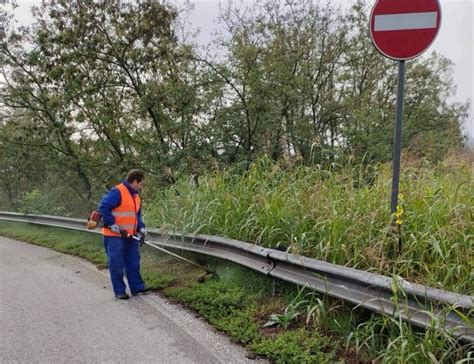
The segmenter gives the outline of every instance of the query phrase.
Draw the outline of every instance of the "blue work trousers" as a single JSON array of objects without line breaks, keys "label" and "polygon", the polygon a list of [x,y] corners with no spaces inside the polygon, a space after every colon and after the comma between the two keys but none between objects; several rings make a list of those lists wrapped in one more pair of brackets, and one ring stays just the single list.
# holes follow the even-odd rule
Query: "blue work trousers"
[{"label": "blue work trousers", "polygon": [[143,280],[140,274],[140,261],[139,242],[133,239],[129,239],[120,237],[112,237],[104,236],[104,245],[108,260],[108,265],[112,284],[115,295],[125,294],[126,288],[123,278],[125,272],[130,290],[132,294],[145,288]]}]

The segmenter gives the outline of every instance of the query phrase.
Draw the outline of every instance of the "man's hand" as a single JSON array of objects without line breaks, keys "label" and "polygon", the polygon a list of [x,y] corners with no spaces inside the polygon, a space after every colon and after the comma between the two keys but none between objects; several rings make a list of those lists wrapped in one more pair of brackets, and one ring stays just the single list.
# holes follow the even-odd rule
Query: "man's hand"
[{"label": "man's hand", "polygon": [[[144,244],[145,240],[145,234],[144,234],[140,232],[137,235],[137,236],[139,239],[139,245],[140,247]],[[140,231],[142,230],[141,228]]]},{"label": "man's hand", "polygon": [[147,235],[148,234],[146,229],[143,227],[141,229],[140,227],[139,233],[140,240],[139,242],[141,247],[144,244],[145,240],[145,238]]},{"label": "man's hand", "polygon": [[111,231],[117,234],[118,234],[122,233],[120,231],[120,227],[116,224],[112,224],[114,225],[110,225],[109,227]]}]

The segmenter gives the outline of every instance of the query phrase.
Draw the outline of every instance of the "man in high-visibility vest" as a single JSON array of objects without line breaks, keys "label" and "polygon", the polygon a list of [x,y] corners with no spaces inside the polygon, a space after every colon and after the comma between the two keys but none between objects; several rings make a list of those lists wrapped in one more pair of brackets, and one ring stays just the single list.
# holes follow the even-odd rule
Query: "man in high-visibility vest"
[{"label": "man in high-visibility vest", "polygon": [[126,287],[123,277],[125,272],[131,294],[136,295],[149,293],[150,289],[146,288],[140,273],[140,261],[139,242],[129,236],[140,234],[146,236],[146,230],[141,215],[141,204],[138,192],[142,189],[144,181],[144,173],[139,170],[135,169],[130,171],[124,181],[110,190],[103,198],[98,209],[102,215],[103,223],[102,233],[104,237],[104,246],[108,259],[108,263],[112,285],[116,298],[121,299],[128,299],[129,295],[126,292]]}]

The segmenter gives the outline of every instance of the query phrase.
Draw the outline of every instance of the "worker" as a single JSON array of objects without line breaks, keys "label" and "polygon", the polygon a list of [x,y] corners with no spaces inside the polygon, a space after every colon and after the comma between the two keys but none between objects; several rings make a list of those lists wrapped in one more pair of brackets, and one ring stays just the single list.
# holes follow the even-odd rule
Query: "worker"
[{"label": "worker", "polygon": [[130,291],[133,296],[149,293],[151,288],[146,287],[140,273],[140,262],[139,241],[130,237],[139,235],[144,236],[148,233],[142,220],[139,192],[142,188],[144,183],[144,174],[141,170],[133,169],[127,175],[126,179],[109,191],[102,199],[99,208],[103,221],[102,233],[104,237],[104,245],[108,260],[108,264],[113,290],[117,299],[129,299],[123,277],[125,271]]}]

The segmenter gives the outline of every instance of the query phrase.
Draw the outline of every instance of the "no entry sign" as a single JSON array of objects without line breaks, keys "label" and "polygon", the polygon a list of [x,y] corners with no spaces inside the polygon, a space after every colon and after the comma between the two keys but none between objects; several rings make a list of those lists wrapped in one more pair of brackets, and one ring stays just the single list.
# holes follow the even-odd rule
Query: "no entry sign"
[{"label": "no entry sign", "polygon": [[370,18],[370,32],[373,43],[380,52],[387,57],[396,60],[405,60],[413,58],[419,55],[430,46],[436,37],[440,27],[441,19],[441,11],[438,0],[378,0],[372,10]]},{"label": "no entry sign", "polygon": [[[436,37],[440,27],[441,19],[441,11],[438,0],[377,0],[370,15],[370,35],[375,46],[384,56],[398,61],[398,84],[395,129],[393,151],[393,172],[391,202],[391,209],[392,215],[397,211],[398,203],[401,152],[402,142],[403,105],[405,74],[405,61],[419,55],[429,47]],[[399,240],[399,249],[401,252],[401,240]]]}]

